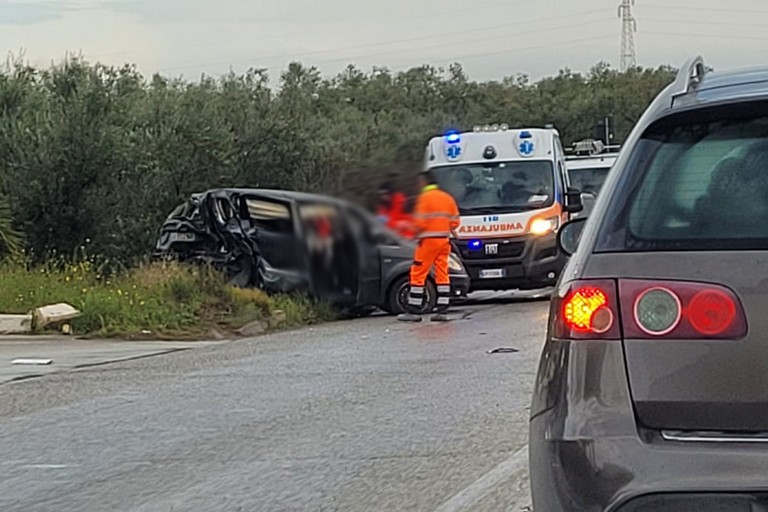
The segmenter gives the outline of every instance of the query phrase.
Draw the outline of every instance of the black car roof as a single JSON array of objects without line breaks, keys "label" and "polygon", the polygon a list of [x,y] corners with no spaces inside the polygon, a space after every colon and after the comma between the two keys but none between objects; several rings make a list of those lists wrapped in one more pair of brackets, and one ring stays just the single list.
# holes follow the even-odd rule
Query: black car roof
[{"label": "black car roof", "polygon": [[279,189],[241,188],[218,188],[216,189],[210,189],[203,193],[203,195],[209,194],[214,195],[224,194],[227,195],[233,194],[253,196],[258,196],[269,199],[273,199],[306,202],[319,202],[332,203],[348,206],[352,204],[347,201],[325,195]]}]

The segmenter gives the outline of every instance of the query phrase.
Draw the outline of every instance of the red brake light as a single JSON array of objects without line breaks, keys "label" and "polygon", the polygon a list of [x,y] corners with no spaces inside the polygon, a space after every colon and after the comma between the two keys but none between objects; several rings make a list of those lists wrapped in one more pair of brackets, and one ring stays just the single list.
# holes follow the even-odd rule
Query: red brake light
[{"label": "red brake light", "polygon": [[611,281],[582,281],[573,283],[567,293],[558,299],[558,308],[555,320],[556,336],[562,339],[619,339],[619,331],[615,313],[617,305],[615,284]]},{"label": "red brake light", "polygon": [[736,306],[733,300],[726,294],[718,290],[703,290],[695,295],[691,300],[688,307],[688,318],[693,328],[703,334],[712,336],[720,334],[727,330],[736,318]]}]

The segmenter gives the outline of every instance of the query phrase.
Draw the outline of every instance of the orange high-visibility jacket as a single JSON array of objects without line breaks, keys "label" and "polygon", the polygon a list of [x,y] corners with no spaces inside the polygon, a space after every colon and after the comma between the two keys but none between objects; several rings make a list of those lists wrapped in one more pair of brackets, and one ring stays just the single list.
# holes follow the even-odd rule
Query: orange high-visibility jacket
[{"label": "orange high-visibility jacket", "polygon": [[417,201],[413,216],[418,238],[447,238],[451,236],[451,232],[459,227],[460,223],[459,209],[453,197],[449,194],[439,189],[437,185],[430,185],[424,188]]}]

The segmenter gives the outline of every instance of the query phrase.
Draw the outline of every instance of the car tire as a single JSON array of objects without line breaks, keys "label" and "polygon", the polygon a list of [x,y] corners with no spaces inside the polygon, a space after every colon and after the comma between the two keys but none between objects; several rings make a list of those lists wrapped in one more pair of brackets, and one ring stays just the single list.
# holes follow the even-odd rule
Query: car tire
[{"label": "car tire", "polygon": [[[390,287],[387,296],[385,310],[389,313],[395,315],[404,313],[410,288],[409,280],[409,276],[405,275],[396,279]],[[426,295],[426,299],[421,314],[427,314],[433,311],[437,302],[437,288],[431,280],[427,280],[425,287]]]}]

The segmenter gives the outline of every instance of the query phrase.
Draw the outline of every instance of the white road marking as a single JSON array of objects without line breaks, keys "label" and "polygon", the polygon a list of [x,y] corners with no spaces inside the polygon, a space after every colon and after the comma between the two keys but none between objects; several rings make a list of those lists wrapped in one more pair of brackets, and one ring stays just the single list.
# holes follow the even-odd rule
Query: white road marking
[{"label": "white road marking", "polygon": [[32,465],[28,465],[24,466],[24,467],[32,469],[62,469],[70,467],[68,466],[70,465],[54,464],[30,464]]},{"label": "white road marking", "polygon": [[462,512],[470,509],[493,490],[497,485],[510,479],[516,474],[528,470],[528,446],[526,444],[511,456],[439,507],[435,512]]}]

